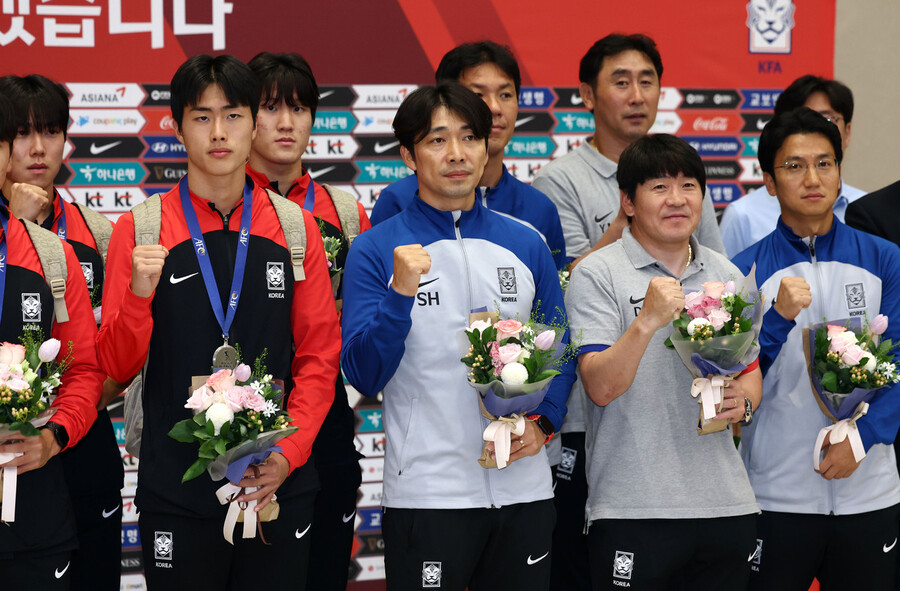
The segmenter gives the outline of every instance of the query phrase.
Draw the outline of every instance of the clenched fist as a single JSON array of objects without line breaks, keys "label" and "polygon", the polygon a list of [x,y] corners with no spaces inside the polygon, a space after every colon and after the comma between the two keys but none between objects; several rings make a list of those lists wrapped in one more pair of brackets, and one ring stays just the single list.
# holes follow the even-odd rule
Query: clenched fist
[{"label": "clenched fist", "polygon": [[414,297],[418,289],[421,275],[429,272],[431,264],[430,254],[419,244],[397,246],[394,250],[394,262],[392,286],[397,293],[410,297]]},{"label": "clenched fist", "polygon": [[169,251],[161,245],[141,245],[134,248],[132,254],[132,270],[131,289],[134,294],[144,299],[152,296],[160,279],[165,260]]},{"label": "clenched fist", "polygon": [[9,198],[9,208],[12,214],[17,218],[37,222],[43,211],[50,208],[52,198],[47,191],[40,187],[26,183],[12,183]]},{"label": "clenched fist", "polygon": [[781,281],[775,302],[773,306],[778,313],[787,320],[792,321],[798,316],[802,309],[807,308],[811,303],[811,293],[809,284],[801,277],[784,277]]},{"label": "clenched fist", "polygon": [[680,282],[676,279],[671,277],[654,277],[650,282],[647,289],[643,306],[639,314],[639,318],[643,318],[654,332],[671,322],[674,316],[680,313],[684,309],[685,297]]}]

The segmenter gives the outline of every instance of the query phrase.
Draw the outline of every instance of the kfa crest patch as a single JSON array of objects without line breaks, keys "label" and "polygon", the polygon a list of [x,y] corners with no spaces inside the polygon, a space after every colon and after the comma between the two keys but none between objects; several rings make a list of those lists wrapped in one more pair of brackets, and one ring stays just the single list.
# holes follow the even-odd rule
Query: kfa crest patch
[{"label": "kfa crest patch", "polygon": [[844,288],[847,304],[847,308],[850,310],[866,308],[865,291],[862,283],[854,283],[852,284],[845,284]]},{"label": "kfa crest patch", "polygon": [[42,305],[39,293],[21,293],[22,303],[22,316],[23,322],[41,322],[42,310]]},{"label": "kfa crest patch", "polygon": [[266,277],[267,285],[270,290],[284,290],[285,276],[283,262],[267,262]]},{"label": "kfa crest patch", "polygon": [[506,295],[512,295],[517,294],[517,284],[515,270],[513,267],[499,267],[497,269],[500,288],[500,293]]},{"label": "kfa crest patch", "polygon": [[158,560],[167,560],[171,561],[173,558],[173,547],[174,545],[172,532],[156,531],[154,538],[154,557]]},{"label": "kfa crest patch", "polygon": [[561,447],[561,461],[558,470],[568,474],[572,474],[576,465],[577,455],[577,450],[565,447]]},{"label": "kfa crest patch", "polygon": [[429,562],[427,561],[423,563],[422,578],[422,584],[423,588],[441,588],[441,562]]},{"label": "kfa crest patch", "polygon": [[621,579],[631,579],[634,565],[634,553],[630,552],[616,551],[614,562],[614,566],[613,577]]}]

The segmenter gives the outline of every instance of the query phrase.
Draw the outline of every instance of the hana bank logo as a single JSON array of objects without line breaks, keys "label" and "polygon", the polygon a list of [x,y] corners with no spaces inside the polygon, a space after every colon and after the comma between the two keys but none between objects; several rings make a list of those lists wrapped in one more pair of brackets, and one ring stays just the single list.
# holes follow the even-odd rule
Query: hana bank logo
[{"label": "hana bank logo", "polygon": [[749,30],[749,53],[787,54],[791,52],[791,31],[795,24],[793,17],[796,8],[791,0],[750,0],[747,5],[748,18],[746,23]]}]

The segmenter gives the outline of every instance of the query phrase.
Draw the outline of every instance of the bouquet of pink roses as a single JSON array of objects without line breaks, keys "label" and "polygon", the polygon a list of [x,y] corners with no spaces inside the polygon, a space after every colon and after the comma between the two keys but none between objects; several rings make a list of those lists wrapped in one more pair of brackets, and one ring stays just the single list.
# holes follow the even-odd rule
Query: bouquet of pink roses
[{"label": "bouquet of pink roses", "polygon": [[[673,322],[674,331],[666,341],[666,346],[675,349],[684,364],[694,376],[691,395],[700,399],[701,411],[699,433],[704,434],[724,430],[727,425],[720,421],[712,421],[722,405],[724,387],[730,379],[748,367],[758,357],[759,347],[757,340],[762,320],[762,295],[755,288],[755,273],[751,272],[739,289],[733,281],[724,282],[716,281],[704,283],[701,290],[685,294],[685,308]],[[753,293],[755,297],[749,298],[745,293]]]},{"label": "bouquet of pink roses", "polygon": [[861,402],[868,402],[881,387],[900,381],[893,359],[893,344],[891,340],[880,340],[888,325],[888,317],[879,314],[871,323],[863,327],[859,317],[833,322],[827,322],[816,325],[804,331],[805,348],[813,393],[823,413],[834,421],[847,419]]},{"label": "bouquet of pink roses", "polygon": [[[556,369],[574,355],[573,345],[562,345],[561,341],[567,329],[561,325],[543,325],[534,316],[524,323],[514,319],[498,320],[500,314],[484,312],[472,313],[469,327],[462,332],[460,349],[466,353],[460,360],[468,367],[468,382],[480,395],[483,414],[492,421],[484,433],[484,440],[495,444],[497,468],[505,468],[509,453],[508,445],[510,433],[521,435],[524,431],[524,416],[541,404],[552,379],[561,372]],[[484,452],[480,461],[484,467],[493,467]]]},{"label": "bouquet of pink roses", "polygon": [[[56,361],[61,345],[60,341],[52,338],[43,342],[39,331],[36,336],[27,331],[21,338],[22,344],[13,344],[6,342],[0,344],[0,440],[11,438],[17,432],[24,437],[37,435],[39,427],[45,424],[53,414],[54,409],[48,409],[53,391],[61,385],[61,377],[67,368],[71,357],[71,343],[66,357],[60,362]],[[15,519],[17,467],[5,467],[0,474],[0,495],[2,507],[0,521],[12,523]],[[0,452],[0,465],[14,459],[14,454]]]}]

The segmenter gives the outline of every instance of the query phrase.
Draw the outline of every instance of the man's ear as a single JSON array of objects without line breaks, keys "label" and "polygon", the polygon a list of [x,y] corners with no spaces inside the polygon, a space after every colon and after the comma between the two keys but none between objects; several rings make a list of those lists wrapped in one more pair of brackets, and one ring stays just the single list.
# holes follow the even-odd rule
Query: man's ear
[{"label": "man's ear", "polygon": [[593,112],[594,102],[594,95],[593,88],[589,84],[585,83],[581,83],[579,87],[579,93],[582,99],[584,105],[589,111]]},{"label": "man's ear", "polygon": [[772,196],[776,196],[776,188],[777,190],[776,182],[773,175],[772,175],[764,171],[764,178],[765,186],[768,192]]},{"label": "man's ear", "polygon": [[405,146],[401,146],[400,151],[401,157],[405,165],[413,171],[416,172],[416,165],[414,153],[410,152]]},{"label": "man's ear", "polygon": [[624,212],[630,219],[634,214],[634,204],[632,199],[628,196],[626,192],[620,189],[620,197],[621,207]]}]

